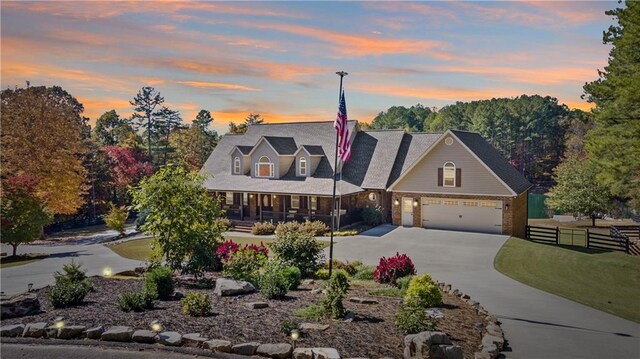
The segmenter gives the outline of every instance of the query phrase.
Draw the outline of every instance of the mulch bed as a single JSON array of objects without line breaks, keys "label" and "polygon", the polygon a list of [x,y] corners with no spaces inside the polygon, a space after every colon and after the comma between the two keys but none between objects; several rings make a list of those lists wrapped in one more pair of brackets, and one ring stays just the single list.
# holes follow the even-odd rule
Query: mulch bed
[{"label": "mulch bed", "polygon": [[[143,280],[108,279],[100,277],[92,277],[95,292],[88,293],[85,305],[63,309],[53,309],[44,297],[47,287],[37,292],[44,312],[33,316],[4,320],[2,325],[43,321],[52,322],[58,317],[63,317],[67,323],[91,326],[127,325],[139,329],[147,329],[155,319],[161,322],[164,330],[175,331],[182,333],[197,333],[213,339],[226,339],[235,344],[251,341],[266,343],[291,342],[280,330],[280,324],[285,320],[303,322],[301,318],[294,316],[293,312],[310,304],[321,302],[323,294],[312,294],[310,288],[322,286],[321,282],[290,292],[284,300],[266,300],[258,293],[236,297],[219,297],[214,295],[212,289],[192,289],[180,286],[175,289],[183,293],[194,290],[208,294],[212,300],[212,313],[207,317],[197,318],[182,314],[179,300],[157,301],[156,308],[142,313],[123,312],[116,307],[116,299],[120,293],[136,290],[143,287]],[[402,358],[404,333],[395,326],[394,317],[398,307],[398,298],[376,297],[380,303],[374,305],[352,303],[345,300],[346,309],[356,314],[354,322],[344,322],[327,319],[321,322],[331,325],[326,331],[304,333],[298,341],[297,347],[332,347],[337,349],[343,357]],[[473,357],[481,339],[474,325],[483,319],[474,309],[457,297],[443,293],[444,304],[440,309],[446,316],[438,321],[437,329],[446,332],[454,342],[462,347],[465,357]],[[353,285],[346,298],[355,296],[368,297],[369,288]],[[244,302],[267,301],[270,308],[252,310],[245,307]]]}]

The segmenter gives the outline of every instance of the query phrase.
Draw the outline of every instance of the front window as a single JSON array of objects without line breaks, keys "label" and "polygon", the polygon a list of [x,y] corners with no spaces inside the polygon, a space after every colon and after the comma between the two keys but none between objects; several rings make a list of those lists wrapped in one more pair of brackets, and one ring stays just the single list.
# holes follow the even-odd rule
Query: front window
[{"label": "front window", "polygon": [[225,198],[226,201],[225,201],[227,205],[233,205],[234,203],[234,199],[233,192],[226,192],[225,195],[226,195]]},{"label": "front window", "polygon": [[443,175],[443,181],[444,187],[455,187],[455,175],[456,171],[455,164],[451,162],[448,162],[444,164]]},{"label": "front window", "polygon": [[248,193],[244,193],[242,194],[243,202],[243,206],[248,206],[249,202],[248,199],[249,201],[249,195]]},{"label": "front window", "polygon": [[259,160],[255,165],[256,169],[256,177],[273,177],[274,167],[274,165],[267,156],[262,156]]},{"label": "front window", "polygon": [[313,196],[310,199],[311,205],[311,209],[313,210],[317,210],[317,197]]},{"label": "front window", "polygon": [[239,174],[241,170],[241,162],[239,157],[235,157],[234,160],[234,174]]},{"label": "front window", "polygon": [[293,196],[292,194],[291,199],[291,208],[294,209],[299,209],[300,205],[300,197],[298,196]]},{"label": "front window", "polygon": [[299,161],[299,172],[300,176],[306,176],[307,174],[307,161],[305,157],[301,157]]}]

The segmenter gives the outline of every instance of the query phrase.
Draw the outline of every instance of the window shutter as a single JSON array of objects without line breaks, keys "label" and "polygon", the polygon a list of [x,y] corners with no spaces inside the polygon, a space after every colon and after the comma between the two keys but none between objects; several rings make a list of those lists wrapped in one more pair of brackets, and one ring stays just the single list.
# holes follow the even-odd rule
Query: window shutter
[{"label": "window shutter", "polygon": [[456,168],[456,187],[461,187],[461,168]]},{"label": "window shutter", "polygon": [[440,187],[444,186],[443,185],[443,168],[438,168],[437,175],[437,185]]}]

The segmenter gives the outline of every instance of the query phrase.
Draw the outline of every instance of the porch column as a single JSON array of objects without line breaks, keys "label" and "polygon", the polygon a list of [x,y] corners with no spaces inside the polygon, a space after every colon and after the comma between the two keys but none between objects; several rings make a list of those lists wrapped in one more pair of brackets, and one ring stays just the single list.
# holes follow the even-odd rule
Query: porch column
[{"label": "porch column", "polygon": [[311,203],[311,196],[307,196],[307,200],[308,214],[309,221],[313,220],[312,219],[311,216],[312,212]]},{"label": "porch column", "polygon": [[262,213],[263,209],[262,208],[262,198],[260,193],[257,193],[258,197],[259,215],[259,219],[261,223],[263,219]]},{"label": "porch column", "polygon": [[285,223],[287,219],[286,202],[286,197],[283,195],[281,195],[281,198],[283,210],[283,220]]}]

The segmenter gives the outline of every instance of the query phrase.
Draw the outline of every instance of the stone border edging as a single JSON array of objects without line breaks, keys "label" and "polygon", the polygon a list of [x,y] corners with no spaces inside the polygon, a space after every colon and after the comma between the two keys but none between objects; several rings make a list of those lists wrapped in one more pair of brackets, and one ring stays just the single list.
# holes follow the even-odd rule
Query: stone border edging
[{"label": "stone border edging", "polygon": [[484,322],[482,328],[482,347],[480,351],[475,352],[474,359],[496,359],[505,348],[506,341],[500,322],[495,315],[490,314],[479,302],[472,300],[470,296],[453,287],[452,285],[442,282],[438,282],[439,288],[445,293],[455,295],[474,308],[478,314],[484,316]]}]

